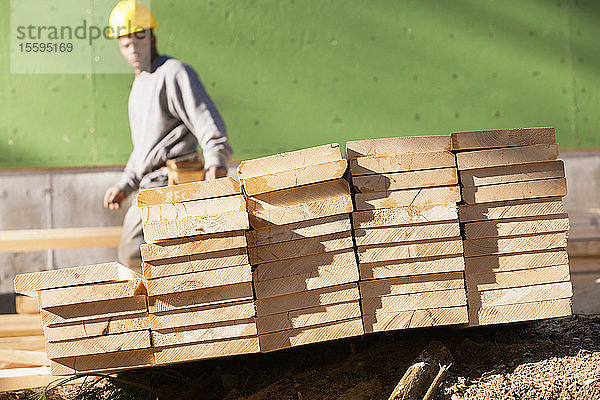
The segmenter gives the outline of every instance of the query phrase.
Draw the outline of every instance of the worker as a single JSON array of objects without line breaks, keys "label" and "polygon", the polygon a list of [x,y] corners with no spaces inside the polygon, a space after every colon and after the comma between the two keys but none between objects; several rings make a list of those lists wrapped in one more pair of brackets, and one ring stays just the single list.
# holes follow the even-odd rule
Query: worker
[{"label": "worker", "polygon": [[[133,149],[120,180],[106,191],[104,198],[104,208],[119,209],[126,198],[137,190],[167,186],[168,172],[164,165],[168,159],[186,160],[197,156],[198,143],[202,147],[206,180],[227,176],[226,164],[232,153],[226,132],[225,125],[214,104],[206,92],[196,73],[191,67],[172,57],[158,54],[154,30],[158,26],[154,16],[149,8],[137,1],[125,0],[116,5],[109,18],[110,38],[117,38],[120,51],[125,60],[134,70],[135,76],[129,96],[128,111]],[[123,230],[118,250],[119,262],[140,273],[141,265],[140,244],[144,243],[142,229],[141,214],[134,201],[124,217]]]}]

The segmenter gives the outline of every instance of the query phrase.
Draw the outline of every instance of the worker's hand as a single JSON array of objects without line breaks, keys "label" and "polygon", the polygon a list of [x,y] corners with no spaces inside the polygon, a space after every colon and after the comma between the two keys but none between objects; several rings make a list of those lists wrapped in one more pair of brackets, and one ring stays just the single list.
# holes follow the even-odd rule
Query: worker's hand
[{"label": "worker's hand", "polygon": [[120,209],[122,203],[126,196],[124,192],[117,187],[113,186],[108,188],[105,194],[104,199],[104,207],[109,209],[114,210]]},{"label": "worker's hand", "polygon": [[205,179],[208,180],[220,178],[228,176],[227,175],[227,169],[220,167],[216,166],[212,166],[205,170]]}]

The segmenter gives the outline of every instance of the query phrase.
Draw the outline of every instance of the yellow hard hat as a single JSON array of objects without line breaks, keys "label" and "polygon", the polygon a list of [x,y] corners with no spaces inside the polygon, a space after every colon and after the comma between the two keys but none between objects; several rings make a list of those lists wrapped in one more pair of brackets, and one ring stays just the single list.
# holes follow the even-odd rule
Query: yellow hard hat
[{"label": "yellow hard hat", "polygon": [[150,9],[145,5],[137,1],[131,0],[123,0],[118,3],[111,12],[109,19],[109,37],[114,38],[149,29],[155,29],[158,25]]}]

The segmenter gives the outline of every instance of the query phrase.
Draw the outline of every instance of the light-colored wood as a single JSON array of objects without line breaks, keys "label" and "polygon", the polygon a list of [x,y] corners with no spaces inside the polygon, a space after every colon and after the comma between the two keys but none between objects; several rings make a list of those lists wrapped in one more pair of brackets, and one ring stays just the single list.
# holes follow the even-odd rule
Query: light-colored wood
[{"label": "light-colored wood", "polygon": [[151,330],[157,330],[181,327],[209,323],[251,318],[255,316],[255,309],[252,301],[242,301],[244,302],[229,303],[213,305],[173,311],[157,314],[149,314]]},{"label": "light-colored wood", "polygon": [[489,238],[468,240],[464,240],[463,244],[465,257],[481,256],[542,250],[547,250],[559,248],[565,248],[567,244],[567,236],[565,232],[559,233],[542,234],[526,236],[498,238]]},{"label": "light-colored wood", "polygon": [[414,224],[399,227],[381,228],[357,229],[354,231],[357,246],[363,246],[377,244],[382,244],[406,242],[422,240],[460,237],[460,228],[458,220],[455,221],[438,223]]},{"label": "light-colored wood", "polygon": [[146,279],[152,279],[176,275],[194,273],[249,264],[249,260],[246,248],[233,249],[186,256],[146,262],[142,262],[142,271]]},{"label": "light-colored wood", "polygon": [[571,273],[595,273],[600,272],[600,257],[573,257],[569,255],[568,259],[565,253],[564,258],[565,261],[559,264],[569,264],[570,266]]},{"label": "light-colored wood", "polygon": [[401,295],[413,293],[426,292],[455,289],[464,289],[464,276],[462,272],[455,272],[453,273],[443,273],[391,278],[359,282],[359,287],[362,298],[379,297],[393,295]]},{"label": "light-colored wood", "polygon": [[4,337],[0,337],[0,349],[7,350],[19,350],[40,351],[44,351],[44,336],[40,335],[33,335],[29,336]]},{"label": "light-colored wood", "polygon": [[458,255],[463,253],[463,246],[462,239],[458,238],[452,239],[416,242],[410,242],[406,244],[360,246],[358,248],[358,254],[359,262],[362,263],[419,258],[450,255]]},{"label": "light-colored wood", "polygon": [[44,334],[46,341],[51,342],[69,340],[129,332],[145,330],[149,329],[148,313],[140,313],[142,314],[125,315],[84,321],[80,321],[62,325],[44,328]]},{"label": "light-colored wood", "polygon": [[310,165],[269,174],[251,177],[242,179],[242,184],[247,195],[249,196],[310,184],[342,178],[347,168],[347,162],[344,158],[339,160]]},{"label": "light-colored wood", "polygon": [[522,217],[532,217],[537,216],[561,214],[565,212],[561,198],[541,198],[539,199],[533,199],[493,202],[485,204],[459,205],[459,219],[461,223],[487,220],[506,219]]},{"label": "light-colored wood", "polygon": [[117,317],[117,316],[143,313],[147,311],[146,298],[145,294],[132,297],[110,300],[98,301],[90,303],[73,304],[65,306],[55,307],[51,309],[41,309],[41,318],[43,326],[50,326],[87,320],[102,318]]},{"label": "light-colored wood", "polygon": [[353,207],[348,182],[342,179],[330,181],[261,194],[247,198],[250,223],[254,229],[258,229],[275,225],[281,225],[341,214],[347,214],[353,211]]},{"label": "light-colored wood", "polygon": [[453,150],[484,149],[489,148],[511,147],[533,145],[540,144],[551,144],[555,143],[555,129],[551,127],[539,127],[537,128],[523,128],[495,130],[464,132],[455,132],[451,134]]},{"label": "light-colored wood", "polygon": [[355,229],[364,228],[372,228],[419,223],[454,220],[458,219],[458,208],[455,202],[452,203],[415,206],[378,209],[352,212],[352,218]]},{"label": "light-colored wood", "polygon": [[342,214],[288,224],[263,228],[246,232],[248,247],[253,247],[289,241],[341,232],[349,231],[352,229],[349,214]]},{"label": "light-colored wood", "polygon": [[557,179],[542,180],[523,182],[517,182],[485,186],[474,188],[462,188],[463,201],[469,204],[493,202],[509,200],[519,200],[559,196],[566,196],[567,190],[566,180],[562,178]]},{"label": "light-colored wood", "polygon": [[38,229],[26,230],[8,230],[0,231],[0,253],[9,253],[39,251],[49,249],[99,248],[114,248],[118,246],[122,231],[122,226],[112,226],[108,227]]},{"label": "light-colored wood", "polygon": [[444,307],[463,306],[467,304],[465,289],[452,289],[447,290],[428,292],[411,293],[407,294],[365,298],[361,298],[363,314],[368,315],[383,313],[404,311]]},{"label": "light-colored wood", "polygon": [[454,185],[458,184],[458,172],[456,168],[445,168],[425,170],[402,172],[372,175],[357,176],[352,178],[353,187],[359,192],[363,193],[388,191],[429,187]]},{"label": "light-colored wood", "polygon": [[39,350],[35,351],[29,350],[0,349],[0,365],[19,365],[24,367],[45,366],[50,364],[48,358],[43,350]]},{"label": "light-colored wood", "polygon": [[381,312],[376,315],[372,314],[363,316],[364,327],[366,333],[417,328],[463,324],[468,323],[468,312],[466,306],[458,306],[454,307],[449,307],[419,310],[413,310],[394,312]]},{"label": "light-colored wood", "polygon": [[356,207],[359,211],[385,208],[408,207],[412,207],[417,210],[422,206],[430,209],[432,204],[443,204],[455,202],[459,202],[461,199],[459,186],[448,186],[444,187],[440,187],[417,189],[410,189],[386,192],[362,193],[357,193],[355,196]]},{"label": "light-colored wood", "polygon": [[562,160],[528,164],[509,165],[489,168],[466,170],[460,172],[460,178],[461,186],[466,187],[475,187],[495,184],[546,179],[559,178],[565,177],[564,164]]},{"label": "light-colored wood", "polygon": [[249,224],[248,215],[246,211],[238,212],[208,217],[193,217],[179,220],[145,223],[143,227],[145,241],[149,243],[155,242],[160,240],[171,239],[188,236],[192,236],[249,229]]},{"label": "light-colored wood", "polygon": [[451,150],[451,139],[450,135],[441,135],[435,136],[415,136],[371,139],[352,141],[346,142],[346,157],[349,159],[365,156],[371,156],[402,153],[418,153],[423,152],[446,151]]},{"label": "light-colored wood", "polygon": [[21,296],[17,295],[15,299],[16,312],[19,314],[40,314],[40,308],[36,297],[26,296]]},{"label": "light-colored wood", "polygon": [[476,239],[511,236],[559,232],[567,232],[569,229],[569,217],[565,214],[557,215],[532,217],[474,222],[464,224],[464,237],[467,239]]},{"label": "light-colored wood", "polygon": [[256,305],[257,315],[260,317],[267,315],[274,314],[300,309],[339,303],[359,300],[360,297],[357,283],[348,284],[301,292],[288,295],[256,300]]},{"label": "light-colored wood", "polygon": [[394,261],[396,262],[385,261],[377,263],[360,263],[359,268],[361,280],[388,278],[417,275],[436,273],[453,272],[464,271],[465,265],[464,257],[461,254],[460,256],[440,257],[416,259],[405,261]]},{"label": "light-colored wood", "polygon": [[555,160],[558,156],[558,144],[539,144],[528,146],[503,148],[462,152],[457,153],[457,166],[460,171],[474,169],[486,168],[520,164],[536,163]]},{"label": "light-colored wood", "polygon": [[50,289],[38,292],[38,302],[43,309],[82,303],[87,303],[105,300],[118,299],[130,297],[145,294],[146,290],[143,280],[139,279],[134,279],[129,281],[111,283],[98,283],[64,288]]},{"label": "light-colored wood", "polygon": [[32,314],[0,314],[0,338],[9,337],[42,335],[42,326],[40,318],[40,315]]},{"label": "light-colored wood", "polygon": [[34,296],[36,291],[58,288],[88,284],[97,283],[127,281],[141,277],[128,268],[116,262],[108,263],[44,271],[34,272],[17,275],[14,280],[15,292]]},{"label": "light-colored wood", "polygon": [[154,206],[144,207],[140,209],[143,223],[158,222],[180,220],[190,218],[199,218],[219,216],[223,214],[227,214],[245,211],[246,207],[244,196],[240,194],[231,196],[183,202],[179,203],[161,204]]},{"label": "light-colored wood", "polygon": [[187,327],[162,330],[152,330],[153,347],[164,347],[183,344],[203,342],[252,336],[257,336],[257,327],[254,318],[241,320],[220,322],[191,326]]},{"label": "light-colored wood", "polygon": [[246,247],[247,243],[244,231],[238,230],[239,231],[225,232],[191,237],[172,239],[150,244],[142,244],[140,247],[142,260],[147,262],[150,261],[189,255],[207,253]]},{"label": "light-colored wood", "polygon": [[334,268],[328,267],[322,267],[315,271],[308,273],[261,281],[255,281],[254,286],[257,299],[279,296],[316,289],[359,281],[359,275],[356,263],[347,266]]},{"label": "light-colored wood", "polygon": [[270,174],[305,167],[310,165],[336,161],[342,159],[339,144],[334,143],[283,153],[255,159],[241,161],[237,169],[238,177],[242,180],[252,177]]},{"label": "light-colored wood", "polygon": [[557,249],[555,250],[544,250],[536,252],[518,254],[496,255],[469,257],[465,258],[465,274],[468,276],[472,274],[492,272],[498,272],[518,270],[539,267],[565,265],[569,264],[569,259],[567,253],[564,249]]},{"label": "light-colored wood", "polygon": [[576,314],[582,314],[595,315],[600,314],[600,272],[586,272],[582,273],[571,273],[571,280],[573,287],[573,312]]},{"label": "light-colored wood", "polygon": [[253,280],[257,282],[302,274],[317,273],[320,269],[327,268],[337,268],[349,266],[356,268],[356,259],[353,249],[345,249],[339,251],[323,253],[304,257],[300,257],[292,259],[261,264],[257,266],[253,272]]},{"label": "light-colored wood", "polygon": [[170,276],[153,279],[146,281],[149,296],[153,296],[188,291],[213,287],[223,286],[252,281],[251,265],[243,265],[179,275]]},{"label": "light-colored wood", "polygon": [[[50,367],[46,366],[41,367],[19,368],[0,369],[0,393],[27,389],[31,389],[45,387],[49,384],[57,379],[57,377],[50,374]],[[82,382],[73,381],[74,385]]]},{"label": "light-colored wood", "polygon": [[571,298],[559,299],[545,301],[526,303],[476,308],[469,309],[469,325],[483,325],[507,323],[534,320],[561,317],[572,315],[571,302]]},{"label": "light-colored wood", "polygon": [[250,262],[252,265],[300,257],[352,248],[354,244],[353,243],[351,232],[346,232],[336,233],[322,236],[302,239],[268,245],[254,247],[248,249]]},{"label": "light-colored wood", "polygon": [[313,307],[300,310],[291,310],[287,312],[260,317],[257,318],[256,323],[259,334],[263,334],[280,331],[306,327],[361,317],[361,311],[359,301],[350,302],[331,305]]},{"label": "light-colored wood", "polygon": [[181,202],[229,196],[241,194],[241,188],[240,183],[231,177],[226,177],[217,179],[209,180],[150,189],[140,191],[136,198],[138,207],[146,207],[164,204],[181,203]]},{"label": "light-colored wood", "polygon": [[244,354],[258,353],[260,350],[257,336],[237,339],[207,342],[162,348],[157,349],[155,355],[156,365],[166,365],[174,363],[184,362]]},{"label": "light-colored wood", "polygon": [[151,366],[154,365],[154,349],[143,349],[139,350],[134,350],[114,352],[102,354],[69,357],[51,360],[50,365],[52,375],[56,376],[100,372],[106,373]]},{"label": "light-colored wood", "polygon": [[568,265],[556,266],[532,268],[520,270],[491,273],[483,273],[466,275],[466,285],[468,291],[482,291],[511,288],[552,283],[565,282],[570,280],[570,274]]},{"label": "light-colored wood", "polygon": [[299,328],[260,335],[259,336],[260,348],[261,352],[268,352],[312,343],[321,342],[350,337],[363,335],[364,333],[361,317],[338,322],[329,323],[310,327]]},{"label": "light-colored wood", "polygon": [[389,173],[396,172],[423,170],[438,168],[456,167],[455,155],[449,151],[433,151],[435,152],[411,153],[399,153],[380,155],[359,157],[350,160],[350,169],[352,176]]},{"label": "light-colored wood", "polygon": [[251,281],[232,285],[222,286],[177,293],[173,293],[157,296],[152,296],[148,298],[148,309],[150,313],[158,313],[202,306],[212,305],[245,300],[252,300],[253,296],[253,289]]},{"label": "light-colored wood", "polygon": [[102,354],[106,353],[149,348],[151,347],[151,338],[149,330],[138,331],[112,334],[93,337],[89,337],[57,342],[46,342],[46,352],[49,358],[53,359],[60,358],[96,354]]},{"label": "light-colored wood", "polygon": [[569,255],[575,257],[598,256],[600,255],[600,239],[588,239],[584,240],[569,240],[567,248]]},{"label": "light-colored wood", "polygon": [[508,288],[478,292],[468,292],[468,302],[470,307],[493,306],[534,302],[572,297],[573,294],[572,289],[571,282],[563,282],[557,283],[543,284],[513,288]]}]

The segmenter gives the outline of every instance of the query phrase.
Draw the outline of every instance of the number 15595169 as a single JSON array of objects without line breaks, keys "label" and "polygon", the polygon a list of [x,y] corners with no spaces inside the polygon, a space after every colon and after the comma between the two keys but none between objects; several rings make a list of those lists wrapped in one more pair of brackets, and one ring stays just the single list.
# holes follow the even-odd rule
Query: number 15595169
[{"label": "number 15595169", "polygon": [[46,43],[28,42],[26,43],[20,43],[19,48],[21,52],[33,53],[42,52],[55,52],[59,53],[72,52],[73,50],[73,43]]}]

